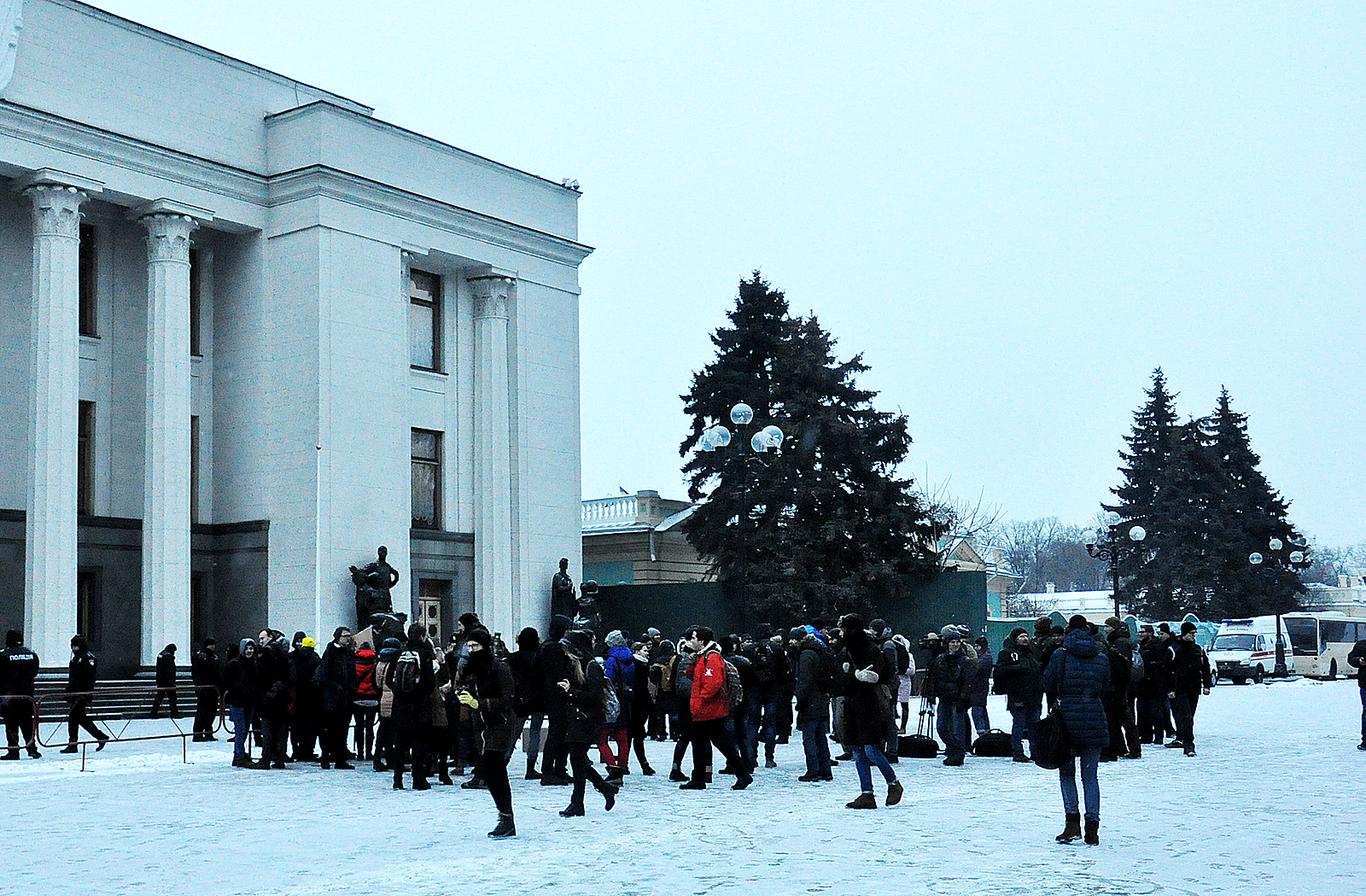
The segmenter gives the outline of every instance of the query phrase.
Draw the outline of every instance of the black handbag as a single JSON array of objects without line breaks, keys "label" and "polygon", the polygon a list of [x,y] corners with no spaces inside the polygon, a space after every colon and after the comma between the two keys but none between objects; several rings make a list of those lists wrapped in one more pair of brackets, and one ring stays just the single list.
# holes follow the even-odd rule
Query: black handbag
[{"label": "black handbag", "polygon": [[[1051,712],[1036,724],[1031,745],[1033,762],[1041,769],[1055,770],[1071,759],[1071,746],[1060,709],[1056,705]],[[1062,673],[1065,678],[1066,664],[1066,657],[1064,656]]]},{"label": "black handbag", "polygon": [[972,746],[972,754],[977,757],[1008,758],[1013,757],[1013,741],[1011,735],[997,729],[991,729],[978,737]]},{"label": "black handbag", "polygon": [[930,734],[933,730],[934,707],[930,698],[923,697],[916,734],[901,736],[898,740],[898,753],[900,757],[914,759],[935,759],[939,754],[939,744]]}]

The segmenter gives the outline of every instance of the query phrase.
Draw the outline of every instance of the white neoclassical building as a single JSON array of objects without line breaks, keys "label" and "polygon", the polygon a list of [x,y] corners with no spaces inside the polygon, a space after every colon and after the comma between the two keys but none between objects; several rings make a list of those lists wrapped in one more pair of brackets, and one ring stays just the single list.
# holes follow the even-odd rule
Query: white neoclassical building
[{"label": "white neoclassical building", "polygon": [[147,666],[166,642],[238,638],[263,625],[312,632],[355,621],[349,566],[368,562],[382,543],[401,577],[394,604],[447,631],[456,614],[472,608],[504,636],[547,617],[549,580],[561,555],[581,564],[577,268],[591,250],[577,240],[577,191],[376,119],[369,107],[70,0],[0,0],[0,627],[22,627],[47,666],[64,664],[71,634],[84,631],[115,670]]}]

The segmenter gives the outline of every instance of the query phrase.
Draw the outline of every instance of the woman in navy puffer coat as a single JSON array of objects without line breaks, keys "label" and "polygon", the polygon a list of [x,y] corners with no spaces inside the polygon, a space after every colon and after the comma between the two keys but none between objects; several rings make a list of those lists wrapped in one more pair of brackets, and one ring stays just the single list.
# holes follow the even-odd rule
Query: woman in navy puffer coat
[{"label": "woman in navy puffer coat", "polygon": [[1109,743],[1109,732],[1103,699],[1110,680],[1109,660],[1102,654],[1085,618],[1078,615],[1069,620],[1068,630],[1061,649],[1054,652],[1044,673],[1044,690],[1056,697],[1073,754],[1059,769],[1060,783],[1067,824],[1057,840],[1070,843],[1082,835],[1076,784],[1076,762],[1080,759],[1085,806],[1085,843],[1092,845],[1098,844],[1100,793],[1097,775],[1100,753]]}]

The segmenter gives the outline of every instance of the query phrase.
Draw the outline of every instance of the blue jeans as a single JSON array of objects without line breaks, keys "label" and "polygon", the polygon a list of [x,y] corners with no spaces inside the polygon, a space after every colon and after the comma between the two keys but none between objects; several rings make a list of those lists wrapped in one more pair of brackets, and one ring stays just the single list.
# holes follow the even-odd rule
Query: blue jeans
[{"label": "blue jeans", "polygon": [[761,703],[757,701],[746,706],[746,720],[745,733],[749,745],[746,754],[757,762],[758,746],[761,739],[765,747],[765,756],[769,759],[773,759],[776,740],[776,722],[777,706],[774,702]]},{"label": "blue jeans", "polygon": [[964,704],[940,700],[936,722],[937,731],[944,745],[946,758],[959,759],[964,757],[966,751],[965,740],[967,720]]},{"label": "blue jeans", "polygon": [[1078,813],[1078,796],[1076,784],[1076,761],[1080,759],[1086,818],[1098,821],[1100,810],[1100,792],[1097,775],[1101,748],[1088,748],[1079,751],[1079,756],[1069,757],[1059,769],[1060,787],[1065,811],[1068,815]]},{"label": "blue jeans", "polygon": [[871,774],[871,766],[876,764],[886,781],[889,785],[897,780],[895,772],[880,749],[876,745],[852,746],[852,751],[861,787],[863,793],[873,793]]},{"label": "blue jeans", "polygon": [[827,722],[822,719],[797,724],[801,733],[807,773],[813,775],[830,776],[831,772]]},{"label": "blue jeans", "polygon": [[232,705],[228,705],[229,716],[233,729],[234,760],[245,757],[249,754],[246,744],[251,731],[251,713],[250,708]]},{"label": "blue jeans", "polygon": [[1012,739],[1013,755],[1018,756],[1024,756],[1023,740],[1028,739],[1033,748],[1035,728],[1040,719],[1040,705],[1036,702],[1030,705],[1018,706],[1011,706],[1010,710],[1012,717]]},{"label": "blue jeans", "polygon": [[976,736],[980,736],[990,730],[988,711],[986,706],[972,706],[969,711],[973,725],[976,730]]}]

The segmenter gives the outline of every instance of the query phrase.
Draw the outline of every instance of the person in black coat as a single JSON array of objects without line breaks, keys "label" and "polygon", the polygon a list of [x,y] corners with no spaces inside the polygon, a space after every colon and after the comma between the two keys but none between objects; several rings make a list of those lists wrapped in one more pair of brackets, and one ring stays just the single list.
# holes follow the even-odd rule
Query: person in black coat
[{"label": "person in black coat", "polygon": [[176,660],[177,646],[172,643],[166,645],[156,658],[155,667],[155,682],[156,690],[150,715],[157,719],[162,702],[169,702],[171,718],[178,716],[177,694],[175,688],[177,675]]},{"label": "person in black coat", "polygon": [[353,697],[356,687],[356,671],[353,634],[347,626],[335,628],[333,640],[328,644],[312,678],[319,691],[320,711],[321,768],[353,769],[348,762],[347,740]]},{"label": "person in black coat", "polygon": [[558,686],[558,682],[571,679],[571,659],[563,640],[572,622],[566,615],[557,615],[553,618],[547,637],[540,650],[541,672],[542,676],[541,693],[548,724],[543,751],[541,786],[565,786],[571,783],[568,773],[568,750],[566,737],[571,709],[566,693]]},{"label": "person in black coat", "polygon": [[314,749],[319,735],[322,720],[321,696],[320,685],[316,677],[321,662],[314,639],[304,635],[288,654],[289,703],[288,707],[289,735],[293,761],[306,762],[319,761]]},{"label": "person in black coat", "polygon": [[259,769],[284,769],[287,752],[287,725],[290,700],[289,687],[289,657],[283,632],[264,628],[258,635],[257,644],[254,714],[260,725],[259,739],[262,750],[260,759],[253,767]]},{"label": "person in black coat", "polygon": [[649,671],[648,655],[644,644],[639,644],[633,652],[635,685],[631,692],[631,703],[628,728],[633,748],[642,773],[647,776],[653,776],[655,771],[649,762],[645,749],[648,725],[654,711],[654,703],[648,681]]},{"label": "person in black coat", "polygon": [[233,731],[234,753],[232,763],[233,767],[251,767],[249,735],[252,729],[255,699],[257,692],[257,644],[249,638],[240,639],[235,651],[232,647],[223,670],[223,699],[227,708]]},{"label": "person in black coat", "polygon": [[576,629],[565,633],[563,641],[569,660],[568,677],[554,683],[565,699],[570,713],[565,735],[573,777],[573,789],[569,805],[559,813],[563,818],[585,815],[583,800],[587,782],[591,781],[594,787],[604,798],[607,812],[613,808],[619,785],[603,778],[593,766],[588,754],[589,745],[597,743],[604,720],[603,694],[607,686],[603,665],[592,658],[593,636],[590,630]]},{"label": "person in black coat", "polygon": [[831,661],[823,637],[812,625],[792,629],[789,640],[797,641],[799,648],[796,667],[794,694],[796,706],[796,724],[801,734],[806,765],[806,773],[797,779],[804,782],[833,781],[828,734],[830,699],[827,684],[822,675],[822,668],[828,668]]},{"label": "person in black coat", "polygon": [[1089,845],[1098,844],[1100,793],[1097,771],[1101,752],[1109,743],[1109,725],[1106,717],[1105,696],[1110,687],[1110,664],[1092,633],[1084,616],[1076,615],[1070,619],[1062,647],[1053,653],[1044,672],[1044,689],[1056,698],[1072,754],[1059,768],[1060,787],[1066,816],[1065,828],[1057,838],[1058,842],[1069,843],[1082,836],[1080,809],[1076,785],[1076,764],[1080,760],[1085,806],[1085,842]]},{"label": "person in black coat", "polygon": [[[414,790],[428,790],[430,731],[432,724],[432,696],[436,688],[436,664],[435,651],[428,637],[425,626],[420,623],[410,623],[407,632],[408,642],[396,661],[387,668],[385,687],[393,691],[393,713],[394,733],[392,757],[393,769],[393,789],[403,790],[404,760],[411,755],[412,785]],[[399,675],[413,673],[412,689],[407,691],[400,684]]]},{"label": "person in black coat", "polygon": [[3,760],[20,760],[19,735],[22,731],[25,748],[30,758],[39,758],[34,721],[34,707],[35,681],[40,665],[38,654],[23,644],[22,634],[14,629],[6,632],[6,646],[0,653],[0,695],[9,695],[13,699],[0,699],[0,713],[3,717],[8,747]]},{"label": "person in black coat", "polygon": [[861,794],[845,806],[852,809],[872,809],[877,807],[872,784],[871,767],[877,765],[887,785],[886,805],[893,806],[900,802],[903,790],[894,770],[880,748],[886,739],[889,719],[893,717],[895,696],[892,687],[895,680],[895,664],[889,662],[881,644],[870,636],[861,617],[851,614],[841,619],[840,626],[844,641],[846,660],[842,665],[845,721],[845,744],[852,751],[861,788]]},{"label": "person in black coat", "polygon": [[541,655],[541,644],[538,631],[532,627],[524,627],[516,638],[517,649],[507,658],[507,664],[514,678],[518,705],[518,717],[531,728],[526,752],[525,780],[540,780],[541,776],[536,767],[542,739],[542,728],[545,718],[545,697],[543,691],[543,675]]},{"label": "person in black coat", "polygon": [[456,697],[458,703],[481,717],[483,734],[483,751],[481,773],[499,814],[498,823],[488,836],[496,840],[516,835],[512,798],[507,772],[508,761],[522,723],[519,713],[515,677],[507,662],[495,657],[492,636],[482,627],[472,631],[467,641],[466,665]]},{"label": "person in black coat", "polygon": [[1134,759],[1141,758],[1141,750],[1133,707],[1133,687],[1131,683],[1134,645],[1127,624],[1117,617],[1112,616],[1105,621],[1105,649],[1111,668],[1111,689],[1106,698],[1107,721],[1110,727],[1110,744],[1102,753],[1102,761],[1113,761],[1120,757]]},{"label": "person in black coat", "polygon": [[89,648],[86,638],[78,634],[71,639],[72,658],[69,664],[66,692],[70,706],[68,718],[68,744],[61,753],[77,753],[78,732],[83,729],[98,741],[97,752],[103,749],[110,737],[98,729],[87,712],[93,701],[93,694],[97,679],[97,657]]},{"label": "person in black coat", "polygon": [[213,734],[214,716],[218,713],[220,693],[223,683],[223,673],[216,650],[216,640],[208,637],[191,657],[191,675],[195,690],[196,706],[193,727],[193,740],[201,742],[218,740]]},{"label": "person in black coat", "polygon": [[1170,689],[1168,693],[1177,730],[1176,740],[1168,743],[1167,747],[1181,747],[1187,757],[1195,757],[1194,719],[1201,694],[1208,695],[1213,684],[1205,651],[1196,643],[1197,626],[1188,621],[1181,624],[1181,637],[1170,643]]},{"label": "person in black coat", "polygon": [[963,648],[961,632],[954,625],[947,625],[940,631],[941,651],[930,662],[925,684],[925,695],[938,701],[937,731],[944,744],[946,754],[943,764],[947,766],[959,766],[963,764],[967,748],[965,741],[967,712],[975,670],[975,663],[968,658]]},{"label": "person in black coat", "polygon": [[1035,741],[1035,730],[1040,718],[1043,690],[1042,669],[1038,653],[1027,631],[1018,627],[1012,630],[998,656],[995,671],[996,691],[1006,696],[1007,708],[1012,717],[1012,755],[1015,762],[1030,762],[1023,749],[1023,741],[1028,739],[1032,747]]}]

